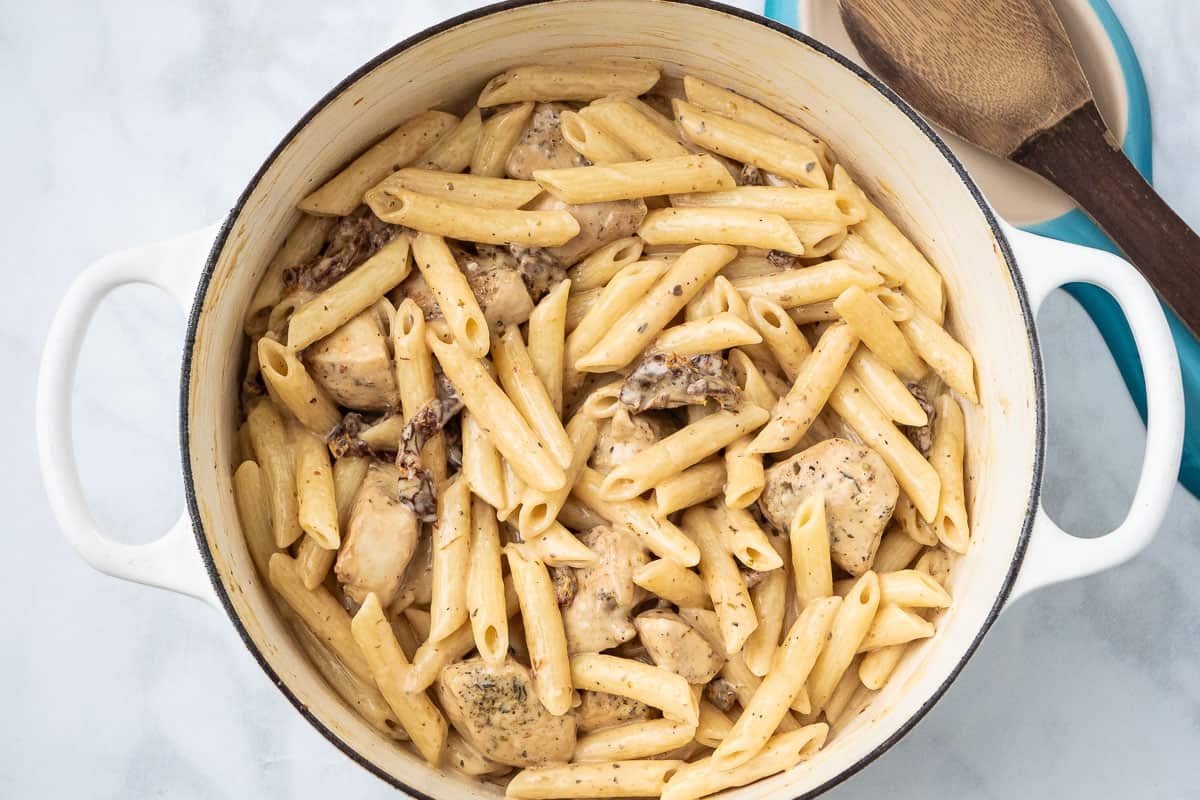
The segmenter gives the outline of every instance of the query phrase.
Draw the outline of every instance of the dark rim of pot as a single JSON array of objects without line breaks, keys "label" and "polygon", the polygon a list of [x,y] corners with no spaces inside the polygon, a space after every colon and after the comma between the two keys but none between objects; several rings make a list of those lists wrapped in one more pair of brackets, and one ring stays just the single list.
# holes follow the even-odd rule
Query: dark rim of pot
[{"label": "dark rim of pot", "polygon": [[[857,773],[904,737],[936,704],[967,663],[998,616],[1008,598],[1026,550],[1039,497],[1043,461],[1045,426],[1043,371],[1034,318],[1019,270],[999,223],[978,188],[949,147],[913,108],[870,73],[834,50],[804,34],[772,20],[709,0],[658,0],[719,12],[767,27],[821,53],[872,86],[904,113],[953,167],[989,225],[1017,291],[1021,312],[1028,334],[1036,396],[1036,447],[1026,514],[1012,563],[986,619],[950,674],[914,714],[880,745],[821,785],[795,798],[805,800],[819,795]],[[334,733],[292,692],[267,661],[237,615],[219,576],[208,546],[195,492],[191,467],[188,417],[192,359],[199,317],[216,264],[234,222],[258,184],[292,139],[328,104],[377,67],[415,45],[457,26],[512,9],[559,2],[563,0],[507,0],[459,15],[428,28],[392,46],[354,71],[327,93],[289,131],[262,164],[224,221],[205,265],[187,327],[181,379],[180,424],[186,499],[199,549],[215,591],[242,640],[266,674],[305,719],[327,739],[351,759],[397,789],[424,800],[435,800],[381,769]]]}]

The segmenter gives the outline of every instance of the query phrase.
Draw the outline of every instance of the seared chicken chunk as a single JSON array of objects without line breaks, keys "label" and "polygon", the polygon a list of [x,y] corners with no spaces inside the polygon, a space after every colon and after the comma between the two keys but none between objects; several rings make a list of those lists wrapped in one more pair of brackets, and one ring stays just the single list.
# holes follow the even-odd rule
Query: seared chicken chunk
[{"label": "seared chicken chunk", "polygon": [[570,760],[575,746],[575,722],[571,715],[554,716],[542,706],[534,691],[529,670],[509,657],[501,666],[493,668],[477,657],[449,665],[443,669],[436,682],[437,696],[451,724],[465,740],[485,757],[498,763],[519,767],[533,767]]},{"label": "seared chicken chunk", "polygon": [[[497,330],[506,326],[524,323],[533,309],[533,304],[517,259],[505,249],[478,244],[475,254],[461,248],[454,248],[454,254],[460,268],[466,276],[490,328]],[[411,298],[421,309],[427,320],[442,318],[443,314],[430,287],[419,272],[414,272],[388,296],[396,306],[405,298]]]},{"label": "seared chicken chunk", "polygon": [[337,403],[348,408],[366,410],[382,410],[398,405],[398,394],[388,339],[377,311],[372,307],[356,316],[329,335],[310,346],[305,352],[305,361],[308,371],[316,382],[322,386]]},{"label": "seared chicken chunk", "polygon": [[603,692],[581,691],[581,702],[576,711],[577,727],[581,733],[588,733],[628,722],[652,719],[655,711],[649,706],[636,700]]},{"label": "seared chicken chunk", "polygon": [[725,658],[696,630],[678,614],[667,609],[654,609],[638,615],[633,621],[639,637],[655,665],[680,675],[690,684],[705,684],[715,676],[724,664]]},{"label": "seared chicken chunk", "polygon": [[555,247],[543,248],[511,247],[520,262],[528,285],[536,298],[554,286],[565,274],[565,269],[581,260],[589,254],[608,243],[634,234],[648,211],[644,200],[623,200],[574,205],[568,204],[546,193],[528,206],[535,210],[567,210],[579,223],[581,232],[565,244]]},{"label": "seared chicken chunk", "polygon": [[561,113],[572,108],[564,103],[545,102],[536,104],[523,135],[509,153],[506,163],[506,171],[509,177],[525,180],[532,180],[534,170],[585,166],[590,163],[566,142],[561,132]]},{"label": "seared chicken chunk", "polygon": [[621,527],[598,526],[580,535],[579,539],[598,555],[598,562],[591,566],[575,569],[576,590],[572,601],[561,610],[569,653],[597,653],[632,639],[637,633],[631,619],[632,608],[648,596],[647,592],[634,584],[633,574],[648,562],[648,553],[633,533]]},{"label": "seared chicken chunk", "polygon": [[620,403],[636,413],[658,408],[673,408],[688,405],[703,405],[711,398],[728,410],[736,408],[740,401],[740,391],[721,356],[716,354],[704,354],[689,358],[682,358],[672,353],[658,353],[646,355],[628,376],[622,386],[619,397]]},{"label": "seared chicken chunk", "polygon": [[605,474],[675,431],[675,426],[668,420],[655,414],[642,414],[634,415],[625,409],[619,409],[612,418],[601,425],[598,439],[589,464],[599,472]]},{"label": "seared chicken chunk", "polygon": [[335,572],[347,597],[359,606],[370,592],[376,593],[382,605],[387,607],[396,596],[417,543],[420,527],[414,512],[400,501],[398,486],[401,472],[394,466],[382,463],[372,463],[352,505],[346,534],[335,565]]},{"label": "seared chicken chunk", "polygon": [[834,438],[819,443],[767,470],[765,487],[758,504],[766,518],[780,531],[787,531],[798,506],[810,494],[820,491],[824,494],[832,561],[852,575],[858,576],[870,569],[883,531],[890,519],[899,494],[898,484],[881,457],[871,448],[842,439]]}]

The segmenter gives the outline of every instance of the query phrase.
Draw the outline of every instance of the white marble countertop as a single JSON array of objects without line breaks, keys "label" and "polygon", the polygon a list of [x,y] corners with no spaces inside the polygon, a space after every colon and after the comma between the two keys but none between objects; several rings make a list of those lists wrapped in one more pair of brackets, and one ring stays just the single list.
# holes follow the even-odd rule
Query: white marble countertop
[{"label": "white marble countertop", "polygon": [[[300,718],[256,666],[224,617],[199,603],[103,577],[74,557],[50,516],[37,473],[31,420],[36,365],[50,313],[69,281],[88,263],[108,252],[197,228],[221,217],[279,136],[330,86],[373,54],[433,21],[476,5],[468,0],[320,3],[203,2],[72,4],[4,2],[0,20],[0,93],[8,97],[0,138],[5,185],[0,204],[11,287],[0,295],[0,339],[8,388],[0,397],[3,419],[13,432],[0,467],[0,496],[7,511],[0,579],[8,599],[1,617],[0,797],[392,797],[393,791],[340,754]],[[941,703],[893,751],[830,794],[833,798],[1197,797],[1200,721],[1200,504],[1179,489],[1166,526],[1147,552],[1119,570],[1038,592],[1004,615]],[[77,444],[97,518],[130,541],[147,541],[173,521],[182,506],[175,419],[182,315],[152,289],[125,289],[104,303],[85,346],[74,417]],[[1042,313],[1051,425],[1045,499],[1051,513],[1067,527],[1097,534],[1124,515],[1140,457],[1143,430],[1098,334],[1074,302],[1060,295]],[[1186,219],[1200,226],[1199,4],[1180,0],[1113,0],[1142,58],[1154,105],[1157,186]]]}]

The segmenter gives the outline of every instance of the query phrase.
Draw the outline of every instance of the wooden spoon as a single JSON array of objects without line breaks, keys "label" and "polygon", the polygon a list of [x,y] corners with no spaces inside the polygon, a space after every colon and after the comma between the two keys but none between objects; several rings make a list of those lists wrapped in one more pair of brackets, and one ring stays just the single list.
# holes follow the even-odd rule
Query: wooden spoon
[{"label": "wooden spoon", "polygon": [[1195,336],[1200,329],[1200,238],[1158,195],[1123,154],[1101,116],[1063,25],[1049,0],[840,0],[841,17],[852,41],[873,71],[921,112],[972,143],[1038,173],[1072,196],[1134,263]]}]

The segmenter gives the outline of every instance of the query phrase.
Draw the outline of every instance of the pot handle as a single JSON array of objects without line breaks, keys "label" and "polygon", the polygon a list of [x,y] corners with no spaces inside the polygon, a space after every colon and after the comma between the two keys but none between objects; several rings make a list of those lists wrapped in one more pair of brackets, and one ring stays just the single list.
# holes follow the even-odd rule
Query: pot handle
[{"label": "pot handle", "polygon": [[190,309],[201,268],[220,227],[213,225],[171,240],[112,254],[99,260],[78,275],[68,289],[51,322],[39,372],[35,421],[42,476],[53,513],[70,544],[94,568],[109,575],[182,593],[218,606],[214,590],[201,560],[187,512],[161,537],[147,544],[133,545],[113,541],[101,532],[89,510],[82,489],[72,438],[72,403],[75,373],[82,342],[98,302],[113,290],[127,284],[149,284],[163,289],[186,311]]},{"label": "pot handle", "polygon": [[1132,330],[1145,375],[1148,418],[1144,459],[1133,502],[1123,522],[1103,537],[1085,539],[1072,536],[1053,522],[1039,503],[1027,552],[1008,602],[1042,586],[1102,571],[1128,560],[1148,545],[1162,523],[1174,488],[1180,464],[1184,422],[1184,401],[1179,365],[1170,329],[1157,296],[1143,277],[1128,262],[1111,253],[1022,232],[1006,225],[1004,230],[1022,268],[1021,272],[1035,315],[1052,291],[1063,284],[1078,282],[1094,284],[1111,294],[1120,306]]}]

